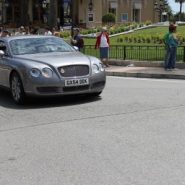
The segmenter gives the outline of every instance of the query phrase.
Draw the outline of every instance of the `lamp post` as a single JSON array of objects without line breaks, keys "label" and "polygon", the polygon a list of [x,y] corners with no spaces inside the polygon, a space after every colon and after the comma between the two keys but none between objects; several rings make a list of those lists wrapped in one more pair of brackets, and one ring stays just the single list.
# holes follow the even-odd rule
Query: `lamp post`
[{"label": "lamp post", "polygon": [[158,0],[160,1],[155,1],[154,5],[154,9],[159,12],[160,21],[161,23],[163,19],[163,15],[167,14],[166,13],[167,8],[168,4],[166,0]]}]

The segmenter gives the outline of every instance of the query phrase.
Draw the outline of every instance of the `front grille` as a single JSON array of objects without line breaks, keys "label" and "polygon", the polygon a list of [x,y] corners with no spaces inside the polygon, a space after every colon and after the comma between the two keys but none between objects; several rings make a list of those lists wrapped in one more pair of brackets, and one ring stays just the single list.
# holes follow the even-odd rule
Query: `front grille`
[{"label": "front grille", "polygon": [[70,92],[79,91],[88,90],[89,89],[89,85],[84,85],[86,86],[80,86],[68,87],[64,87],[63,90],[65,92]]},{"label": "front grille", "polygon": [[85,76],[89,74],[89,66],[87,65],[71,65],[67,66],[63,66],[58,68],[59,72],[60,72],[61,76],[66,77],[72,77]]}]

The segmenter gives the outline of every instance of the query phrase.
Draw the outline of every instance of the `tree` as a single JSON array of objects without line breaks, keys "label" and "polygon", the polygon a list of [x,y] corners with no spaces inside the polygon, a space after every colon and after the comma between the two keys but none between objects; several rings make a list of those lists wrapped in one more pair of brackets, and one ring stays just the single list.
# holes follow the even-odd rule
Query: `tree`
[{"label": "tree", "polygon": [[[179,20],[179,15],[181,14],[178,13],[174,15],[175,21]],[[185,19],[185,13],[182,13],[181,16],[181,21],[183,21],[184,23]]]},{"label": "tree", "polygon": [[115,15],[112,13],[108,13],[103,16],[102,17],[102,22],[105,23],[112,24],[110,23],[115,23]]},{"label": "tree", "polygon": [[182,6],[185,1],[185,0],[175,0],[175,2],[180,4],[179,18],[179,21],[181,21],[182,13]]}]

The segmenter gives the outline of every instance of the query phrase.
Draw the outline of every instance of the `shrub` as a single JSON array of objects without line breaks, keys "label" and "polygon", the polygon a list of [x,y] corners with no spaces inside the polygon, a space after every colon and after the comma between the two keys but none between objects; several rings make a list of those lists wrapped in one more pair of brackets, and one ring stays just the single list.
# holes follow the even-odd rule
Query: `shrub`
[{"label": "shrub", "polygon": [[133,39],[135,44],[136,42],[137,44],[137,38],[135,37]]},{"label": "shrub", "polygon": [[132,37],[129,37],[129,42],[132,43],[132,39],[133,41]]},{"label": "shrub", "polygon": [[139,36],[137,42],[140,43],[141,43],[141,39],[142,40]]},{"label": "shrub", "polygon": [[149,20],[148,19],[145,23],[145,25],[151,25],[153,23]]},{"label": "shrub", "polygon": [[147,43],[150,43],[151,41],[150,37],[147,37],[146,40]]},{"label": "shrub", "polygon": [[139,27],[143,27],[143,23],[141,23],[140,22]]},{"label": "shrub", "polygon": [[120,38],[120,42],[123,42],[123,38]]},{"label": "shrub", "polygon": [[115,23],[115,15],[111,13],[107,13],[109,14],[105,14],[102,18],[102,22],[106,24],[106,23],[110,24],[111,23]]},{"label": "shrub", "polygon": [[88,30],[88,34],[91,34],[93,32],[90,30]]},{"label": "shrub", "polygon": [[125,31],[129,31],[130,29],[131,28],[127,27],[126,26]]},{"label": "shrub", "polygon": [[159,44],[164,44],[164,41],[161,37],[159,40]]},{"label": "shrub", "polygon": [[70,31],[62,31],[64,32],[60,32],[60,37],[62,37],[66,38],[70,36]]},{"label": "shrub", "polygon": [[144,44],[146,40],[145,37],[142,37],[142,41]]},{"label": "shrub", "polygon": [[100,32],[101,30],[101,28],[99,26],[97,29],[97,32]]},{"label": "shrub", "polygon": [[130,29],[134,29],[138,26],[135,24],[131,25],[130,24]]},{"label": "shrub", "polygon": [[111,30],[110,33],[111,35],[115,33],[114,30]]},{"label": "shrub", "polygon": [[125,36],[125,42],[128,42],[128,36]]},{"label": "shrub", "polygon": [[125,28],[123,26],[121,29],[121,32],[124,32],[125,30]]}]

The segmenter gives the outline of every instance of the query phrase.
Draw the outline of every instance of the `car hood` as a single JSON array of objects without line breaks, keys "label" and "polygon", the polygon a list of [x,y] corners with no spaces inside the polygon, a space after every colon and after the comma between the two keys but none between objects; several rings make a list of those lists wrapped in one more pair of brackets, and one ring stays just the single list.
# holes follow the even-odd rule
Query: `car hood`
[{"label": "car hood", "polygon": [[91,62],[90,57],[83,54],[79,52],[71,52],[59,53],[56,52],[52,53],[44,53],[38,54],[20,55],[15,57],[15,58],[24,62],[25,63],[38,63],[47,65],[52,66],[58,67],[68,65],[74,64],[75,65],[82,64],[86,65],[90,65]]}]

